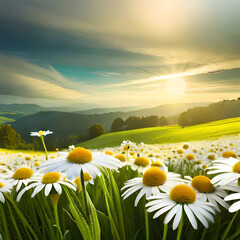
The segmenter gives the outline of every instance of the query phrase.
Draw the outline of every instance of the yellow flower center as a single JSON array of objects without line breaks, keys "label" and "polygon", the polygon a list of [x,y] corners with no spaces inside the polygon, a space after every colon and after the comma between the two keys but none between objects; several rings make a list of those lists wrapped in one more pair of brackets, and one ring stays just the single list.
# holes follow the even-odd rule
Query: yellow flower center
[{"label": "yellow flower center", "polygon": [[[74,182],[77,186],[78,191],[80,192],[82,188],[81,183],[80,177],[76,177],[78,178],[75,178]],[[92,178],[88,172],[85,172],[83,173],[84,181],[90,181]]]},{"label": "yellow flower center", "polygon": [[38,167],[39,165],[40,167],[40,163],[39,162],[35,162],[35,164],[34,165]]},{"label": "yellow flower center", "polygon": [[210,183],[210,179],[208,177],[201,175],[197,176],[196,176],[192,179],[191,183],[192,187],[199,191],[200,192],[206,193],[213,192],[215,189],[211,182]]},{"label": "yellow flower center", "polygon": [[187,154],[185,157],[185,159],[190,161],[195,159],[195,155],[193,154]]},{"label": "yellow flower center", "polygon": [[143,175],[142,181],[144,182],[142,183],[148,186],[157,186],[161,185],[165,182],[167,177],[165,172],[161,170],[157,167],[152,167],[148,169],[147,169]]},{"label": "yellow flower center", "polygon": [[137,157],[134,162],[134,164],[145,167],[146,165],[147,167],[150,163],[150,162],[147,158],[143,157]]},{"label": "yellow flower center", "polygon": [[158,161],[157,161],[154,162],[150,165],[153,166],[160,167],[164,165],[160,162]]},{"label": "yellow flower center", "polygon": [[40,131],[37,133],[41,136],[46,132],[44,131]]},{"label": "yellow flower center", "polygon": [[183,147],[183,149],[188,149],[189,147],[189,145],[188,144],[184,144]]},{"label": "yellow flower center", "polygon": [[222,157],[227,158],[234,157],[232,158],[237,158],[237,154],[235,152],[231,151],[227,151],[222,153]]},{"label": "yellow flower center", "polygon": [[109,150],[107,150],[106,149],[105,154],[113,156],[111,155],[115,155],[113,154],[115,153]]},{"label": "yellow flower center", "polygon": [[22,167],[18,169],[17,169],[13,175],[13,177],[11,178],[16,179],[26,179],[30,178],[33,174],[33,173],[32,169],[26,167]]},{"label": "yellow flower center", "polygon": [[67,157],[67,159],[69,162],[81,164],[87,163],[91,161],[92,161],[92,153],[88,150],[84,148],[80,147],[75,148],[74,150],[70,151]]},{"label": "yellow flower center", "polygon": [[235,164],[233,167],[233,172],[238,173],[240,173],[240,161],[236,163]]},{"label": "yellow flower center", "polygon": [[92,178],[88,172],[84,172],[83,175],[84,181],[90,181]]},{"label": "yellow flower center", "polygon": [[207,158],[210,160],[215,160],[215,155],[214,154],[210,154],[210,156],[209,154]]},{"label": "yellow flower center", "polygon": [[30,159],[31,161],[31,157],[29,156],[25,156],[25,160],[29,161]]},{"label": "yellow flower center", "polygon": [[126,159],[125,155],[121,154],[119,154],[114,157],[116,158],[122,162],[125,162],[126,160]]},{"label": "yellow flower center", "polygon": [[195,164],[200,165],[198,164],[202,164],[202,162],[203,161],[199,160],[198,161],[197,160]]},{"label": "yellow flower center", "polygon": [[202,169],[206,169],[207,167],[208,166],[204,164],[203,166],[202,164]]},{"label": "yellow flower center", "polygon": [[49,172],[45,174],[42,178],[42,183],[44,184],[55,183],[59,181],[61,177],[60,173],[56,172]]},{"label": "yellow flower center", "polygon": [[180,203],[193,203],[196,199],[196,193],[192,188],[188,186],[183,184],[179,184],[172,188],[172,190],[170,192],[170,198],[174,201]]},{"label": "yellow flower center", "polygon": [[179,154],[183,154],[185,152],[181,149],[178,149],[177,152]]},{"label": "yellow flower center", "polygon": [[4,183],[0,182],[0,188],[4,187],[6,185]]}]

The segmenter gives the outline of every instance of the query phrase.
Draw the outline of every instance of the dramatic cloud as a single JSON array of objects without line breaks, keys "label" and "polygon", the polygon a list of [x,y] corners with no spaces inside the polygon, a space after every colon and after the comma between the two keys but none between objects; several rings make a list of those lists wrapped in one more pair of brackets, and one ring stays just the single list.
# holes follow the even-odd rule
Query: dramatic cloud
[{"label": "dramatic cloud", "polygon": [[[206,97],[206,101],[215,101],[225,98],[235,98],[239,89],[239,71],[233,71],[240,68],[240,5],[238,0],[167,0],[135,0],[129,1],[99,0],[83,1],[68,0],[48,1],[22,0],[20,4],[18,0],[2,0],[0,6],[0,95],[9,95],[26,99],[42,99],[45,105],[49,101],[45,99],[59,100],[58,105],[63,101],[99,103],[109,105],[145,105],[154,103],[159,104],[169,102],[203,101]],[[168,79],[181,78],[185,79],[187,83],[186,96],[170,97],[165,86]]]}]

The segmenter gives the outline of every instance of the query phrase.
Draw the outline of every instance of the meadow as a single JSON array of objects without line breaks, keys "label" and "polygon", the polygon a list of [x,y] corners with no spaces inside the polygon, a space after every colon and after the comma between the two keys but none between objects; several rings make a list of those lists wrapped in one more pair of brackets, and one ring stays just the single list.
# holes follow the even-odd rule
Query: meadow
[{"label": "meadow", "polygon": [[[80,147],[69,146],[66,150],[53,152],[13,151],[6,149],[0,149],[0,239],[42,239],[54,239],[115,240],[194,239],[212,239],[231,240],[240,238],[239,222],[240,196],[240,144],[239,139],[240,117],[181,129],[177,126],[126,131],[112,134],[108,134],[94,141],[99,141],[110,136],[119,136],[113,139],[112,147],[103,148],[109,142],[99,143],[102,149],[87,149]],[[154,129],[157,131],[154,140],[155,144],[135,143],[125,139],[138,136],[138,143],[143,139],[149,140],[154,134]],[[50,131],[39,131],[31,135],[38,137],[45,147],[44,139]],[[121,134],[125,134],[120,144],[116,145],[114,141],[119,141]],[[163,134],[169,143],[161,143]],[[176,140],[172,138],[179,136]]]},{"label": "meadow", "polygon": [[160,127],[156,127],[140,129],[118,132],[105,134],[99,137],[79,144],[81,146],[92,149],[97,148],[112,147],[120,145],[123,140],[126,139],[138,143],[143,142],[147,144],[171,143],[180,142],[184,142],[200,140],[207,139],[215,139],[222,136],[230,135],[239,134],[240,130],[240,117],[236,118],[233,118],[216,121],[203,124],[196,125],[183,128],[177,125],[172,126]]}]

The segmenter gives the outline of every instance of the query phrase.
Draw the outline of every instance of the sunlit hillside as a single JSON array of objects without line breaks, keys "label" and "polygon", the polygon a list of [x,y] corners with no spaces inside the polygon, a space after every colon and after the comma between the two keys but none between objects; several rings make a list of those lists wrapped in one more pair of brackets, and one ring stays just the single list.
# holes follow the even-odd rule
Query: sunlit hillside
[{"label": "sunlit hillside", "polygon": [[97,148],[111,147],[119,145],[124,140],[128,140],[139,143],[143,142],[147,144],[168,143],[180,142],[196,140],[211,139],[217,138],[226,135],[234,135],[240,133],[240,118],[233,118],[202,124],[183,128],[177,125],[172,126],[160,127],[148,128],[133,130],[119,132],[106,134],[94,139],[85,142],[78,145],[92,149]]}]

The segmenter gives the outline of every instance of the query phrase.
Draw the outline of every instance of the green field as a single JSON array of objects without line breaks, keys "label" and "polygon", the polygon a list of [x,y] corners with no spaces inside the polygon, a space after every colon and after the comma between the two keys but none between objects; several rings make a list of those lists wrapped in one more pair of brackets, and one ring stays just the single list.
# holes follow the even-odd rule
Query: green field
[{"label": "green field", "polygon": [[138,143],[143,142],[147,144],[169,143],[184,142],[199,140],[210,139],[215,139],[222,136],[227,135],[233,135],[240,134],[240,117],[236,118],[233,118],[201,124],[187,127],[183,128],[177,125],[171,126],[146,128],[105,134],[99,137],[79,144],[80,146],[92,149],[97,148],[112,147],[120,145],[123,140],[129,140]]},{"label": "green field", "polygon": [[0,125],[5,123],[8,122],[13,122],[16,120],[13,119],[1,116],[0,117]]}]

